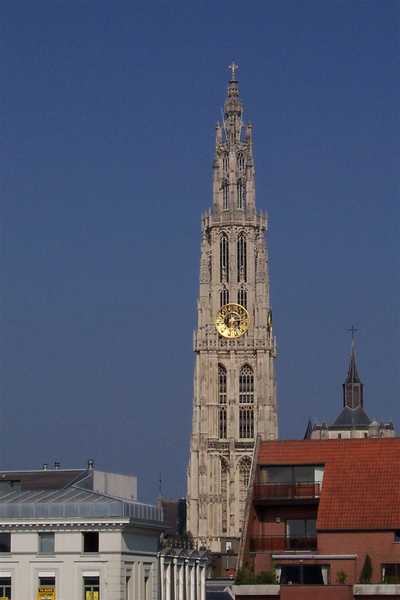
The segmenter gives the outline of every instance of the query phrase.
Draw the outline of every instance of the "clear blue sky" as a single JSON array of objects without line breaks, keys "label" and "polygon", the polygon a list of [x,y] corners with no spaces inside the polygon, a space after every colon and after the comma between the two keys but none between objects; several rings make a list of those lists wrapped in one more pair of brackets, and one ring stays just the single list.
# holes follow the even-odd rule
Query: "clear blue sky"
[{"label": "clear blue sky", "polygon": [[210,204],[214,130],[224,99],[230,61],[237,60],[245,114],[255,125],[258,209],[268,210],[270,221],[271,294],[279,352],[278,379],[281,437],[302,437],[308,418],[331,420],[338,414],[351,340],[345,330],[354,323],[360,330],[357,341],[360,373],[365,384],[365,406],[371,418],[392,419],[400,429],[399,374],[399,46],[400,2],[392,0],[363,0],[237,2],[15,1],[0,5],[1,97],[1,217],[2,221],[0,463],[3,468],[35,467],[59,459],[64,466],[80,466],[93,456],[99,468],[138,473],[142,499],[155,499],[159,472],[163,473],[164,493],[171,496],[185,494],[185,474],[192,408],[192,333],[195,323],[201,214]]}]

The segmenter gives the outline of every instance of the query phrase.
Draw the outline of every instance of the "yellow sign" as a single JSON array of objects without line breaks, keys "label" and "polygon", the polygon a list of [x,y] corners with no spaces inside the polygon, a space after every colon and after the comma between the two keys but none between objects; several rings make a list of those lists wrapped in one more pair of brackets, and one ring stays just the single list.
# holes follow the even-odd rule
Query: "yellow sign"
[{"label": "yellow sign", "polygon": [[99,592],[97,591],[86,591],[86,595],[85,600],[99,600]]},{"label": "yellow sign", "polygon": [[39,587],[38,593],[37,596],[37,600],[56,600],[56,593],[54,588],[52,587]]},{"label": "yellow sign", "polygon": [[7,596],[2,596],[1,598],[0,596],[0,600],[9,600],[9,597]]}]

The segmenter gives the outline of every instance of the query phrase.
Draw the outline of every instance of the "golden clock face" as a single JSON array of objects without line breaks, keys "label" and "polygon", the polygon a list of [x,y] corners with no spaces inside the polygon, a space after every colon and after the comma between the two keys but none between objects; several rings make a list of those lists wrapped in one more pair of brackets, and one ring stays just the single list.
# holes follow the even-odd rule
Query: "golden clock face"
[{"label": "golden clock face", "polygon": [[218,332],[221,336],[228,338],[237,338],[243,335],[249,329],[249,315],[246,309],[238,304],[230,303],[221,307],[216,318],[215,325]]}]

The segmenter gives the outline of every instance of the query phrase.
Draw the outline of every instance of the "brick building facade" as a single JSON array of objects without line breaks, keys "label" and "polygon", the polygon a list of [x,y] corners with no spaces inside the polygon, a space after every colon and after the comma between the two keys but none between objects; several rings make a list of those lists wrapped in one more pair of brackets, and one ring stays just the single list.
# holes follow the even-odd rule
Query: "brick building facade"
[{"label": "brick building facade", "polygon": [[251,489],[246,510],[246,522],[240,551],[239,566],[246,566],[258,573],[274,569],[282,589],[286,585],[304,586],[310,584],[327,590],[341,582],[351,587],[360,581],[367,554],[371,560],[372,572],[370,578],[370,584],[400,583],[400,438],[380,438],[376,439],[358,439],[286,441],[258,441],[251,479]]}]

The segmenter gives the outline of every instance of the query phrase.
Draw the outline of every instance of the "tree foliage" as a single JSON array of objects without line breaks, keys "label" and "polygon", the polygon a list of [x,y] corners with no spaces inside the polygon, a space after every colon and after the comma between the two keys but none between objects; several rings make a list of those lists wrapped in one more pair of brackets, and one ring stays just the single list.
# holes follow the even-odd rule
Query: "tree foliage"
[{"label": "tree foliage", "polygon": [[236,576],[235,584],[239,585],[270,584],[276,584],[276,578],[275,571],[263,571],[255,575],[253,571],[246,567],[242,567],[244,568],[239,569]]},{"label": "tree foliage", "polygon": [[360,583],[367,584],[371,583],[372,573],[372,566],[371,559],[369,555],[370,554],[366,554],[362,570],[360,576]]}]

